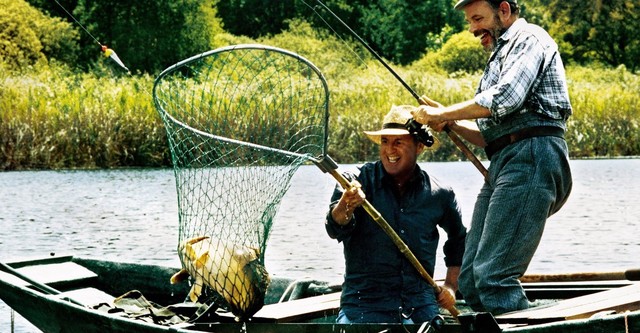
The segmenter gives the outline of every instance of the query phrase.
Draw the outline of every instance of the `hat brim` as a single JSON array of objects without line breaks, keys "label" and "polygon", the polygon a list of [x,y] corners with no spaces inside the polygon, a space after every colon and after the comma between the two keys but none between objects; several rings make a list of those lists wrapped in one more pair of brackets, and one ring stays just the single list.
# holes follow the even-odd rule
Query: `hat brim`
[{"label": "hat brim", "polygon": [[407,135],[411,133],[408,130],[400,128],[385,128],[387,129],[383,129],[376,131],[364,131],[364,132],[370,140],[377,144],[381,144],[381,136],[384,135]]},{"label": "hat brim", "polygon": [[[473,2],[478,1],[476,0],[460,0],[454,5],[454,9],[456,10],[460,10],[465,6]],[[518,5],[517,4],[517,0],[502,0],[514,4]]]},{"label": "hat brim", "polygon": [[475,0],[460,0],[454,5],[454,9],[456,10],[460,10],[465,6],[472,2],[477,1]]}]

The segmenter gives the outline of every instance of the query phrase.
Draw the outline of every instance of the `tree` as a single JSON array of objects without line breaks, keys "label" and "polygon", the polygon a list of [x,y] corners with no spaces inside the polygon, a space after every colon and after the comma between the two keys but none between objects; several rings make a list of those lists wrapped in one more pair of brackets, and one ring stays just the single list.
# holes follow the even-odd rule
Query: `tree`
[{"label": "tree", "polygon": [[425,53],[428,46],[428,34],[440,34],[447,24],[462,29],[462,17],[455,13],[449,0],[379,0],[377,1],[363,1],[359,6],[359,21],[362,32],[384,56],[400,64],[407,64],[421,58]]},{"label": "tree", "polygon": [[[462,29],[462,16],[454,12],[451,0],[323,0],[324,4],[361,37],[381,56],[401,64],[407,64],[423,56],[428,45],[427,34],[439,34],[448,22],[450,26]],[[312,22],[314,27],[328,30],[344,39],[354,38],[340,23],[313,0],[292,0],[284,1],[262,0],[219,0],[217,4],[218,12],[226,30],[231,33],[257,38],[280,33],[288,27],[287,22],[292,19],[303,19]]]},{"label": "tree", "polygon": [[613,66],[624,65],[632,70],[638,69],[638,57],[640,53],[640,39],[636,33],[640,28],[640,6],[634,0],[592,0],[579,2],[559,0],[536,0],[539,9],[544,8],[542,16],[547,23],[550,33],[558,39],[563,54],[580,63],[586,63],[594,60]]},{"label": "tree", "polygon": [[217,0],[216,5],[218,13],[225,28],[231,34],[247,36],[254,38],[280,33],[288,28],[287,20],[302,16],[299,13],[304,11],[303,4],[299,1],[292,0],[288,1],[276,0]]},{"label": "tree", "polygon": [[118,52],[121,59],[133,70],[148,72],[157,72],[178,61],[191,56],[208,50],[211,44],[212,34],[216,31],[215,22],[211,22],[213,8],[210,2],[203,0],[185,0],[177,2],[160,0],[139,0],[135,1],[119,0],[107,0],[101,1],[79,0],[78,6],[74,11],[80,20],[87,23],[88,28],[102,36],[101,42],[106,44]]},{"label": "tree", "polygon": [[53,58],[63,61],[75,61],[75,52],[78,47],[78,34],[71,25],[57,18],[52,18],[38,10],[22,0],[0,0],[0,49],[0,60],[10,69],[18,69],[25,66],[33,65],[40,61]]},{"label": "tree", "polygon": [[[185,0],[177,2],[162,0],[104,0],[100,1],[82,0],[60,0],[60,5],[48,0],[29,0],[35,5],[78,26],[82,25],[88,32],[82,31],[81,35],[79,57],[81,63],[73,65],[88,68],[99,59],[100,44],[104,44],[116,51],[123,62],[133,71],[155,73],[178,61],[209,49],[214,35],[223,31],[217,18],[213,0]],[[69,15],[67,11],[77,20],[79,24]]]},{"label": "tree", "polygon": [[488,55],[476,38],[469,31],[464,31],[452,36],[442,47],[436,54],[436,63],[445,70],[450,73],[461,71],[472,73],[482,71],[487,61]]}]

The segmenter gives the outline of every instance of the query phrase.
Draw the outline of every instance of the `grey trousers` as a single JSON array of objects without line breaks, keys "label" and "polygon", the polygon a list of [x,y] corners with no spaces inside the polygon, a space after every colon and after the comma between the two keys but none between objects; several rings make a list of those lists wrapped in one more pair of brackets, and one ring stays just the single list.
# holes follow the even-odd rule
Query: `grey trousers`
[{"label": "grey trousers", "polygon": [[524,274],[540,242],[547,218],[560,209],[568,198],[572,185],[572,181],[566,141],[559,137],[546,136],[526,139],[507,146],[493,156],[489,169],[489,181],[485,182],[477,198],[469,231],[466,238],[465,249],[459,282],[459,289],[467,304],[476,311],[488,311],[496,314],[529,308],[529,303],[518,278]]}]

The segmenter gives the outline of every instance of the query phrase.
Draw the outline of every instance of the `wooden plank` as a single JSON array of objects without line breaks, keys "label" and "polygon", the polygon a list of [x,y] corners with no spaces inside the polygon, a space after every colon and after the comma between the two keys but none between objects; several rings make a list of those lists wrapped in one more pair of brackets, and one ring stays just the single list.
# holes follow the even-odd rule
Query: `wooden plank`
[{"label": "wooden plank", "polygon": [[[340,304],[340,292],[310,297],[277,303],[264,305],[250,320],[255,323],[263,323],[267,322],[282,323],[286,323],[300,321],[337,314]],[[218,314],[224,317],[233,316],[232,314],[220,313]]]},{"label": "wooden plank", "polygon": [[[20,273],[33,280],[43,284],[54,285],[60,285],[67,286],[73,284],[78,284],[90,282],[93,279],[97,279],[97,274],[73,262],[68,261],[68,262],[57,263],[41,265],[25,266],[15,269]],[[28,286],[28,282],[22,281],[17,285]]]},{"label": "wooden plank", "polygon": [[27,258],[17,259],[12,260],[10,259],[5,261],[12,267],[16,269],[27,266],[41,265],[66,262],[74,260],[72,255],[56,255],[52,254],[52,256],[48,257],[44,257],[40,256],[31,258]]},{"label": "wooden plank", "polygon": [[529,300],[546,299],[556,299],[556,300],[573,298],[577,297],[626,286],[633,284],[633,282],[625,280],[620,280],[616,281],[592,281],[570,282],[547,282],[521,283]]},{"label": "wooden plank", "polygon": [[524,283],[531,282],[564,282],[587,281],[598,281],[619,280],[640,281],[640,269],[636,268],[637,269],[630,269],[623,271],[611,271],[589,272],[556,273],[527,274],[521,277],[520,281]]},{"label": "wooden plank", "polygon": [[571,319],[587,318],[596,313],[604,311],[611,310],[618,312],[628,311],[632,311],[640,309],[640,283],[635,283],[631,285],[574,298],[560,301],[550,306],[541,308],[533,308],[526,310],[513,312],[497,316],[496,319],[499,323],[537,323]]},{"label": "wooden plank", "polygon": [[65,299],[69,298],[77,303],[87,306],[92,306],[97,305],[101,303],[112,305],[115,298],[114,296],[108,294],[101,290],[94,288],[81,288],[60,293],[56,296]]}]

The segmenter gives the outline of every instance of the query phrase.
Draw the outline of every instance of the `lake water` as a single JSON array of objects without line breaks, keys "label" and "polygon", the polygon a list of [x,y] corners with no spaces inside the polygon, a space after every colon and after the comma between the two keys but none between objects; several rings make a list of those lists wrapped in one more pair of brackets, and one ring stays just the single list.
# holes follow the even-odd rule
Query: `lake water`
[{"label": "lake water", "polygon": [[[70,254],[116,260],[166,265],[178,267],[179,263],[175,249],[177,244],[177,207],[173,171],[168,169],[139,170],[0,172],[0,261],[54,254]],[[610,160],[572,160],[574,183],[572,195],[563,209],[549,220],[542,242],[528,272],[561,272],[610,270],[617,271],[640,267],[640,209],[640,159],[614,159]],[[334,179],[314,166],[303,166],[293,177],[291,187],[283,199],[266,250],[266,268],[273,275],[296,277],[312,277],[339,282],[344,268],[341,245],[327,237],[323,225],[330,195],[335,185]],[[482,183],[482,176],[470,162],[423,163],[422,165],[429,173],[449,183],[456,192],[463,211],[463,221],[468,225],[476,195]],[[11,310],[0,300],[0,332],[12,332]],[[13,327],[15,332],[39,332],[16,313]],[[434,278],[442,278],[444,272],[441,252]],[[340,170],[354,169],[355,165],[341,165]]]}]

